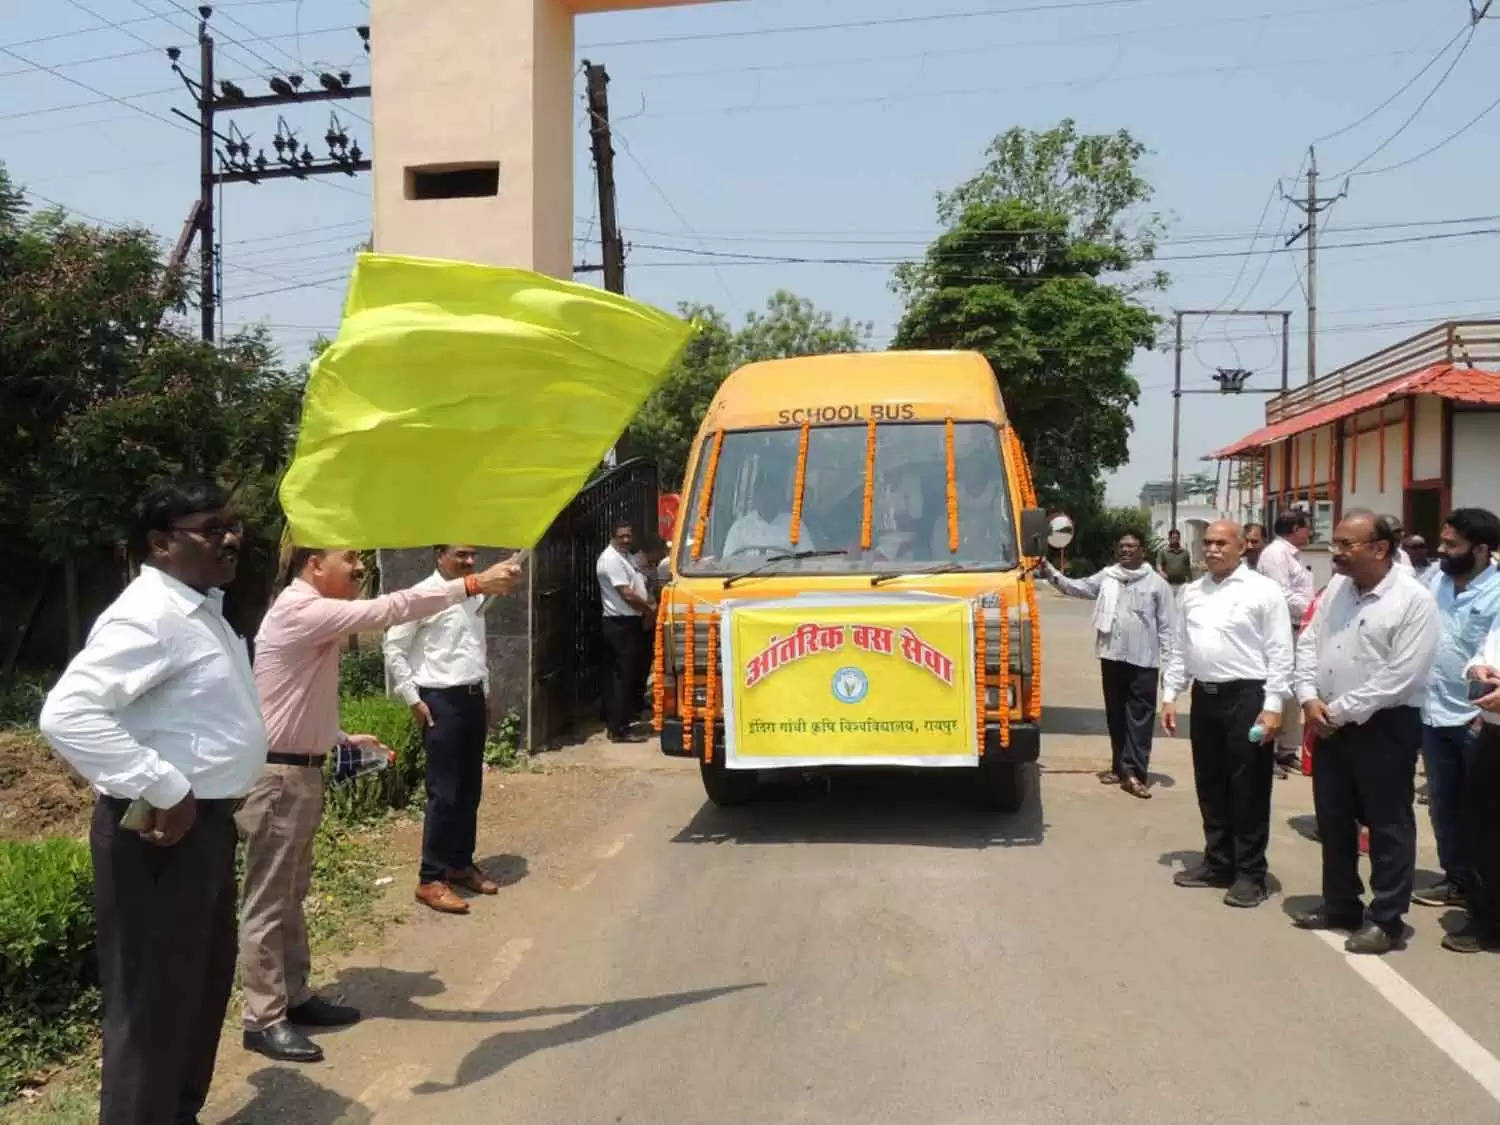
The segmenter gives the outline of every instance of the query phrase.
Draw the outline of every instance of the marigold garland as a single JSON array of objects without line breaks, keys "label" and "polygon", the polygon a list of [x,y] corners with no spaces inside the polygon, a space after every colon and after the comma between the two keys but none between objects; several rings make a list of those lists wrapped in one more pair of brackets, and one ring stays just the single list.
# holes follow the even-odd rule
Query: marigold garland
[{"label": "marigold garland", "polygon": [[689,602],[685,614],[683,694],[680,710],[683,728],[683,748],[690,753],[694,748],[694,722],[695,670],[696,613],[693,603]]},{"label": "marigold garland", "polygon": [[653,715],[653,728],[658,734],[663,730],[665,719],[665,655],[670,617],[670,587],[662,591],[658,606],[655,635],[655,650],[653,656],[652,685]]},{"label": "marigold garland", "polygon": [[953,418],[946,418],[945,436],[946,458],[946,500],[948,528],[948,548],[951,554],[956,554],[959,548],[960,542],[958,515],[958,500],[956,475],[955,438],[955,424]]},{"label": "marigold garland", "polygon": [[1026,585],[1032,644],[1032,663],[1028,711],[1032,720],[1040,724],[1042,709],[1042,666],[1041,627],[1039,605],[1033,585],[1029,581]]},{"label": "marigold garland", "polygon": [[721,429],[716,431],[712,446],[709,451],[709,459],[705,472],[701,492],[699,497],[694,536],[690,555],[695,562],[701,557],[707,531],[708,515],[725,431]]},{"label": "marigold garland", "polygon": [[1009,610],[1004,593],[1002,590],[999,596],[1000,658],[999,713],[1001,746],[1006,747],[1009,743],[1009,729],[1011,717],[1009,696],[1012,679],[1010,664],[1010,625]]},{"label": "marigold garland", "polygon": [[981,599],[976,608],[974,625],[977,734],[977,752],[982,757],[985,752],[986,719],[988,682],[987,673],[987,611]]},{"label": "marigold garland", "polygon": [[877,443],[877,431],[876,422],[872,419],[868,422],[867,437],[865,475],[865,484],[862,507],[861,540],[861,550],[868,551],[872,546],[872,527],[875,481],[875,467]]},{"label": "marigold garland", "polygon": [[810,434],[810,424],[804,421],[800,432],[798,453],[796,466],[789,536],[789,543],[794,547],[799,543]]},{"label": "marigold garland", "polygon": [[715,721],[718,690],[717,648],[719,635],[717,620],[711,619],[707,623],[707,649],[706,690],[704,713],[705,736],[703,754],[703,762],[712,763],[716,742]]}]

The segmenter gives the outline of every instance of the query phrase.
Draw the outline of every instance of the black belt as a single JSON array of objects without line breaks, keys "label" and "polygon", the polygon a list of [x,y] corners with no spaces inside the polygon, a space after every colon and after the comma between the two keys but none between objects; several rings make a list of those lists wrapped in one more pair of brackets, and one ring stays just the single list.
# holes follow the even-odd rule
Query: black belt
[{"label": "black belt", "polygon": [[432,687],[418,686],[419,693],[425,692],[429,693],[471,695],[484,695],[484,686],[482,682],[473,683],[444,687]]},{"label": "black belt", "polygon": [[266,760],[268,764],[296,766],[321,769],[326,758],[326,754],[304,754],[280,752],[268,752]]},{"label": "black belt", "polygon": [[[198,810],[208,812],[227,812],[232,814],[242,804],[242,798],[195,798],[195,805]],[[101,794],[99,800],[122,816],[132,802],[131,799]]]},{"label": "black belt", "polygon": [[1205,694],[1212,695],[1225,694],[1254,688],[1253,689],[1264,692],[1264,681],[1246,680],[1236,680],[1217,683],[1195,681],[1195,688],[1201,689]]}]

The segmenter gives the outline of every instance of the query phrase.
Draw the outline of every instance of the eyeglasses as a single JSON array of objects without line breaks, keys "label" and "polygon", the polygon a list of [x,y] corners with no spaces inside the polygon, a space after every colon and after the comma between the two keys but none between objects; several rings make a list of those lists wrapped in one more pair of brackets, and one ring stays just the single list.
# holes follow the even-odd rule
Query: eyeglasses
[{"label": "eyeglasses", "polygon": [[1373,539],[1356,540],[1342,539],[1332,539],[1331,544],[1335,550],[1342,551],[1346,551],[1360,545],[1369,544],[1377,541]]},{"label": "eyeglasses", "polygon": [[220,543],[227,537],[231,535],[237,538],[243,538],[245,529],[243,522],[237,520],[232,522],[223,524],[210,524],[199,527],[170,526],[169,531],[191,533],[211,542]]}]

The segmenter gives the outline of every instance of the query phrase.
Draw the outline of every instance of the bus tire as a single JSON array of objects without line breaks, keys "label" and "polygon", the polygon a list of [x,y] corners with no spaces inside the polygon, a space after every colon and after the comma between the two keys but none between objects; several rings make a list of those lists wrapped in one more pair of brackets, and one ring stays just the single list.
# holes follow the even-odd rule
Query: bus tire
[{"label": "bus tire", "polygon": [[760,771],[727,770],[721,750],[711,763],[700,760],[700,774],[705,792],[710,802],[719,807],[731,807],[743,804],[753,799],[759,789]]},{"label": "bus tire", "polygon": [[1030,773],[1025,763],[984,761],[978,769],[978,796],[981,804],[986,810],[1008,814],[1018,812],[1025,802],[1029,790],[1028,780]]}]

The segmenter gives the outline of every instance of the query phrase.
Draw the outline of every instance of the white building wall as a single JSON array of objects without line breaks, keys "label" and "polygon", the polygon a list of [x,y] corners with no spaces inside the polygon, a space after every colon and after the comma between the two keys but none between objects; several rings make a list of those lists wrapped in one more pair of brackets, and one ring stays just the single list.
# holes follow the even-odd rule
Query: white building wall
[{"label": "white building wall", "polygon": [[1442,446],[1443,400],[1437,396],[1425,395],[1415,399],[1413,408],[1412,431],[1412,480],[1432,480],[1442,477]]},{"label": "white building wall", "polygon": [[1481,507],[1500,512],[1500,411],[1466,411],[1458,410],[1453,416],[1453,477],[1451,487],[1452,507]]},{"label": "white building wall", "polygon": [[[1390,421],[1384,429],[1376,428],[1357,434],[1346,432],[1342,476],[1342,505],[1344,511],[1361,508],[1369,509],[1379,513],[1401,513],[1403,501],[1404,453],[1405,427],[1400,421]],[[1355,419],[1357,425],[1368,426],[1379,416],[1370,412]],[[1381,441],[1385,446],[1383,480],[1381,469]]]}]

